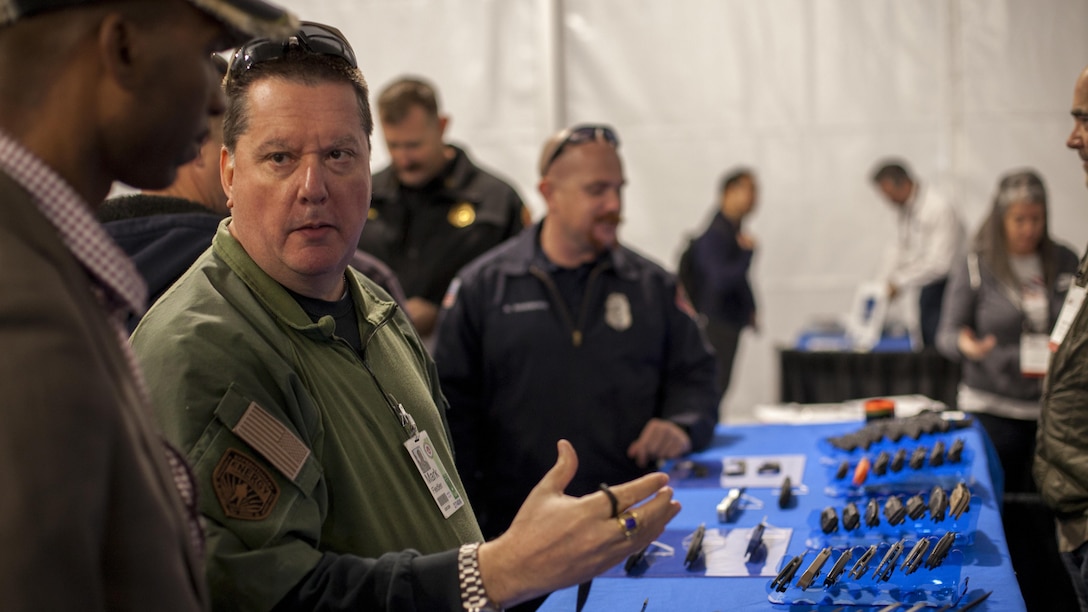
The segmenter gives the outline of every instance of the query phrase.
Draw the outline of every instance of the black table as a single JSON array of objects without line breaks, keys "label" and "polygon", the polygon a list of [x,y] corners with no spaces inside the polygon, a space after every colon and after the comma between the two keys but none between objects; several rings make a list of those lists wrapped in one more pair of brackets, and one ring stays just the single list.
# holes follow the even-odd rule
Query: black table
[{"label": "black table", "polygon": [[875,396],[922,394],[952,407],[956,405],[957,388],[960,380],[960,366],[931,349],[915,352],[803,351],[779,347],[780,369],[780,401],[784,403],[830,403]]}]

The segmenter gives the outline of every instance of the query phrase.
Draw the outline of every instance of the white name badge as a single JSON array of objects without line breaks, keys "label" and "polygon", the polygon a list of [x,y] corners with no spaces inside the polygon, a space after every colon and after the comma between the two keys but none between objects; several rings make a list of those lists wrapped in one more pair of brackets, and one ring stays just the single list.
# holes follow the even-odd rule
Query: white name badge
[{"label": "white name badge", "polygon": [[408,440],[404,444],[415,464],[424,482],[442,513],[447,520],[453,513],[464,505],[464,499],[457,491],[433,446],[426,431],[422,431],[416,436]]},{"label": "white name badge", "polygon": [[1024,377],[1035,378],[1046,376],[1051,356],[1050,346],[1050,339],[1046,334],[1030,333],[1023,333],[1020,340],[1020,362],[1021,372]]},{"label": "white name badge", "polygon": [[1049,343],[1049,348],[1052,352],[1056,351],[1063,341],[1076,317],[1079,313],[1083,305],[1087,290],[1085,287],[1073,284],[1068,291],[1057,321],[1050,336]]}]

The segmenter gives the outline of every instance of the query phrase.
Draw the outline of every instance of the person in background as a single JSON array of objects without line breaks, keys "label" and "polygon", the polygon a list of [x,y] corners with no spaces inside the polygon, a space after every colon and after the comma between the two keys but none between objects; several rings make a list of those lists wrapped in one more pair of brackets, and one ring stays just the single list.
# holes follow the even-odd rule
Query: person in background
[{"label": "person in background", "polygon": [[378,97],[377,104],[383,134],[391,159],[390,165],[374,175],[374,191],[368,220],[358,247],[386,262],[398,277],[408,297],[406,312],[426,342],[430,343],[442,297],[459,269],[486,251],[523,230],[526,210],[519,195],[508,183],[476,165],[463,148],[444,142],[450,118],[440,112],[437,92],[431,84],[419,78],[403,77],[390,84]]},{"label": "person in background", "polygon": [[897,234],[894,241],[890,241],[882,273],[890,299],[899,298],[917,300],[917,327],[923,347],[933,347],[941,311],[941,304],[949,271],[964,239],[964,228],[954,209],[941,194],[931,187],[920,183],[913,178],[902,161],[886,160],[879,163],[871,180],[898,212]]},{"label": "person in background", "polygon": [[258,610],[490,610],[584,581],[650,543],[678,511],[663,473],[577,499],[563,494],[579,465],[570,442],[553,442],[548,454],[559,459],[526,501],[509,532],[485,544],[454,464],[436,368],[404,313],[374,282],[349,267],[371,201],[370,138],[373,127],[367,89],[351,46],[335,28],[306,21],[291,38],[254,39],[237,50],[226,78],[227,105],[220,168],[232,215],[221,223],[210,248],[148,312],[131,338],[143,366],[165,435],[191,457],[209,537],[208,578],[215,608]]},{"label": "person in background", "polygon": [[0,0],[0,263],[0,495],[0,591],[4,610],[201,611],[207,604],[201,548],[204,542],[193,502],[194,484],[182,455],[166,444],[153,426],[139,368],[125,340],[124,320],[145,307],[146,288],[135,267],[98,224],[93,215],[114,181],[156,190],[174,182],[177,167],[195,157],[213,118],[225,110],[210,55],[254,35],[286,35],[297,23],[291,14],[259,0],[160,0],[154,1]]},{"label": "person in background", "polygon": [[[1033,474],[1044,501],[1056,514],[1058,546],[1083,610],[1088,610],[1088,460],[1088,316],[1084,307],[1085,286],[1088,282],[1088,252],[1080,261],[1075,279],[1051,335],[1051,343],[1057,346],[1052,355],[1044,388],[1038,426]],[[1071,113],[1075,125],[1065,144],[1077,153],[1088,178],[1088,68],[1084,68],[1076,81]]]},{"label": "person in background", "polygon": [[975,237],[968,254],[953,269],[946,289],[936,346],[948,358],[962,363],[962,377],[956,407],[974,414],[993,440],[1005,474],[1005,491],[1017,493],[1036,491],[1031,472],[1043,376],[1049,354],[1048,339],[1078,265],[1076,253],[1051,239],[1048,230],[1047,194],[1041,178],[1032,170],[1019,170],[1003,175],[998,185],[991,212]]},{"label": "person in background", "polygon": [[496,536],[506,530],[537,479],[548,470],[548,456],[557,439],[569,438],[580,451],[582,470],[567,491],[578,496],[596,490],[600,483],[620,482],[654,470],[657,461],[674,458],[709,445],[717,419],[714,362],[674,276],[619,241],[618,229],[623,217],[622,191],[626,181],[615,132],[604,125],[575,125],[548,138],[541,154],[539,190],[547,205],[547,216],[539,223],[470,264],[454,280],[445,300],[434,353],[443,392],[450,402],[449,418],[460,468],[486,537]]},{"label": "person in background", "polygon": [[728,391],[741,332],[745,327],[757,325],[756,304],[748,275],[755,249],[755,239],[743,230],[743,222],[756,208],[758,189],[753,171],[746,169],[735,169],[726,174],[720,182],[718,209],[704,233],[692,241],[681,258],[679,276],[703,325],[707,338],[715,350],[717,361],[717,382],[720,398]]}]

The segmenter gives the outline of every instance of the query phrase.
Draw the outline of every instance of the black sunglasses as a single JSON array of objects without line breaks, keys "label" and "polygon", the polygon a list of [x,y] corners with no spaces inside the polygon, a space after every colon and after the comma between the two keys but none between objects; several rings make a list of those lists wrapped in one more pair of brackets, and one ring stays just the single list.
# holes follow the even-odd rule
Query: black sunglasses
[{"label": "black sunglasses", "polygon": [[229,78],[236,78],[256,65],[266,61],[282,59],[293,45],[311,53],[330,56],[344,60],[353,68],[358,68],[356,57],[353,50],[340,31],[333,27],[313,22],[304,21],[297,32],[286,39],[274,41],[266,38],[253,39],[238,48],[231,61],[229,71]]},{"label": "black sunglasses", "polygon": [[568,145],[577,145],[595,141],[602,141],[615,148],[619,146],[619,140],[615,132],[610,126],[602,125],[579,125],[568,129],[566,134],[541,166],[539,173],[543,176]]}]

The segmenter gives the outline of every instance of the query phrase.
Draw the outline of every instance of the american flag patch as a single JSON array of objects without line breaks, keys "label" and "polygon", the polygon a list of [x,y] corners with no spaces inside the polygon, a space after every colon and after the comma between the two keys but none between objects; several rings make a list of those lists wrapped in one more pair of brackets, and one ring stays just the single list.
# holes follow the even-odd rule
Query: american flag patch
[{"label": "american flag patch", "polygon": [[277,469],[292,481],[296,479],[311,452],[307,445],[271,414],[254,402],[251,402],[245,413],[232,430],[236,435],[247,443]]}]

